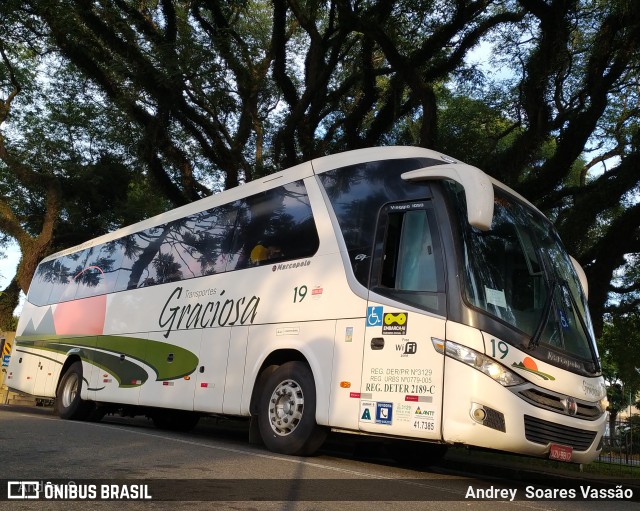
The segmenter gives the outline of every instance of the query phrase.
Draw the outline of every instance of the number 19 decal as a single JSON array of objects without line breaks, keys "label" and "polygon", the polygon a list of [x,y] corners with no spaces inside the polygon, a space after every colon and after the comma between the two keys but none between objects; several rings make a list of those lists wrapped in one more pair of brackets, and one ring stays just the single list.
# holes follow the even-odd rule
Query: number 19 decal
[{"label": "number 19 decal", "polygon": [[302,302],[306,296],[308,291],[308,289],[306,285],[302,285],[302,286],[294,288],[294,292],[293,303],[295,303]]},{"label": "number 19 decal", "polygon": [[492,355],[494,358],[498,356],[496,352],[496,347],[500,355],[500,359],[504,359],[508,353],[509,349],[508,344],[503,341],[496,341],[495,339],[491,339],[492,349]]}]

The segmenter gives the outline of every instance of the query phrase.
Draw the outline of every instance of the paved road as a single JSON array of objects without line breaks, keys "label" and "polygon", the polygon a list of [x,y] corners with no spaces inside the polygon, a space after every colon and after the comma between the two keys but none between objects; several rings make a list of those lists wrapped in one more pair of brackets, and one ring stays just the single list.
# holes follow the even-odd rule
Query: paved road
[{"label": "paved road", "polygon": [[440,467],[418,470],[398,465],[381,456],[359,453],[354,445],[334,440],[315,458],[300,458],[275,455],[258,446],[248,445],[245,432],[239,433],[212,419],[204,420],[193,433],[174,433],[154,429],[145,420],[108,418],[100,423],[65,421],[36,410],[21,410],[0,406],[0,479],[7,486],[7,479],[34,480],[72,480],[89,488],[92,483],[101,484],[110,481],[149,485],[150,502],[56,502],[0,501],[0,510],[138,510],[194,510],[217,509],[248,510],[326,510],[371,511],[381,509],[465,511],[469,509],[493,511],[499,506],[500,511],[557,510],[623,511],[640,508],[638,502],[585,502],[573,500],[541,501],[535,498],[525,500],[475,501],[464,500],[470,489],[490,488],[515,491],[518,497],[524,496],[526,483],[512,479],[496,478],[488,474],[471,474]]}]

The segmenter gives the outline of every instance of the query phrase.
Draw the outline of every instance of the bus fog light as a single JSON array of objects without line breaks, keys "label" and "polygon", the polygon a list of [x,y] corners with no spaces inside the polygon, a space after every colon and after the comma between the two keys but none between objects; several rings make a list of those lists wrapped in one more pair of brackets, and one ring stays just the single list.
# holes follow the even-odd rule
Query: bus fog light
[{"label": "bus fog light", "polygon": [[487,406],[476,403],[473,403],[470,411],[471,418],[476,422],[488,428],[502,432],[506,432],[506,424],[504,414]]},{"label": "bus fog light", "polygon": [[473,420],[481,424],[482,424],[486,417],[486,413],[482,405],[479,405],[474,403],[471,410],[471,416]]},{"label": "bus fog light", "polygon": [[606,396],[598,402],[598,405],[601,411],[603,412],[607,411],[608,408],[610,403],[609,402],[608,398]]}]

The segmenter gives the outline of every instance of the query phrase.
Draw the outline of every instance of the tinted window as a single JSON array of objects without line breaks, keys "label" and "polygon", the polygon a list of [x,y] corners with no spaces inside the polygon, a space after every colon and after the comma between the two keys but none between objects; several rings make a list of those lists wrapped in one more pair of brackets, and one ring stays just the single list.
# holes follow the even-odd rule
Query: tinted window
[{"label": "tinted window", "polygon": [[304,183],[299,181],[228,204],[207,210],[100,245],[41,264],[38,268],[31,285],[29,300],[36,305],[42,305],[129,289],[145,287],[269,263],[311,256],[317,251],[319,241]]},{"label": "tinted window", "polygon": [[237,226],[228,269],[238,269],[311,256],[317,251],[319,241],[306,191],[302,182],[295,182],[290,184],[255,195],[239,201]]},{"label": "tinted window", "polygon": [[31,282],[28,296],[28,300],[32,303],[38,305],[43,305],[47,303],[53,287],[57,280],[59,272],[60,260],[54,260],[41,263],[38,267]]},{"label": "tinted window", "polygon": [[119,289],[126,279],[125,289],[134,289],[140,287],[147,287],[159,284],[182,280],[183,276],[181,262],[177,261],[172,249],[181,229],[181,221],[177,221],[151,228],[131,236],[130,242],[132,251],[128,262],[132,263],[129,269],[124,266],[119,276],[118,283]]},{"label": "tinted window", "polygon": [[402,173],[420,168],[442,164],[445,162],[426,158],[388,160],[368,163],[336,169],[320,174],[319,178],[325,189],[335,212],[347,247],[355,276],[364,286],[368,283],[376,220],[381,207],[388,202],[427,198],[431,196],[428,184],[404,181],[401,177]]},{"label": "tinted window", "polygon": [[239,203],[236,202],[194,214],[179,220],[166,224],[129,236],[126,242],[126,255],[118,284],[118,289],[133,289],[203,276],[226,271],[232,242],[234,229]]},{"label": "tinted window", "polygon": [[[93,296],[110,292],[114,289],[120,262],[122,258],[122,253],[114,242],[109,243],[93,247],[87,250],[81,266],[77,266],[72,277],[72,281],[67,284],[67,288],[70,290],[75,287],[74,299]],[[71,291],[64,291],[61,300],[71,299],[70,295]]]},{"label": "tinted window", "polygon": [[48,302],[52,303],[74,299],[78,287],[78,283],[75,279],[84,269],[88,253],[87,249],[82,251],[64,256],[56,261],[54,270],[56,273],[55,280]]},{"label": "tinted window", "polygon": [[484,231],[471,227],[466,220],[466,199],[460,186],[449,184],[447,188],[453,201],[462,238],[465,297],[471,305],[500,320],[515,327],[532,339],[535,345],[539,344],[593,362],[588,371],[593,372],[596,365],[597,351],[587,304],[572,263],[551,223],[527,205],[499,190],[495,189],[494,213],[491,229]]},{"label": "tinted window", "polygon": [[181,225],[180,232],[175,238],[172,249],[176,261],[182,261],[182,278],[190,278],[224,272],[226,268],[233,237],[233,231],[237,214],[237,203],[232,203],[188,216]]},{"label": "tinted window", "polygon": [[445,313],[444,273],[441,248],[434,214],[426,200],[419,205],[410,203],[392,204],[385,207],[380,215],[371,278],[371,289],[378,293],[408,304],[443,314]]}]

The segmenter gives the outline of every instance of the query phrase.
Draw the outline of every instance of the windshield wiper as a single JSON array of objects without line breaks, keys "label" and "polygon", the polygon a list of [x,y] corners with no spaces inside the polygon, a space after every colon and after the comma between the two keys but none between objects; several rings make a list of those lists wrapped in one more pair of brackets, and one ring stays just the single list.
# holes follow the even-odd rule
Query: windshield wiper
[{"label": "windshield wiper", "polygon": [[577,316],[582,329],[583,329],[592,358],[595,370],[594,372],[601,372],[601,367],[598,358],[596,350],[594,344],[590,335],[590,330],[587,325],[582,314],[579,313],[580,309],[579,310],[578,304],[574,296],[569,287],[568,282],[564,281],[563,280],[562,284],[566,289],[568,293],[575,316]]},{"label": "windshield wiper", "polygon": [[532,337],[528,345],[528,349],[533,349],[539,346],[540,339],[548,323],[554,300],[555,291],[559,284],[558,280],[554,278],[547,283],[550,285],[541,318]]},{"label": "windshield wiper", "polygon": [[546,255],[540,247],[537,247],[536,250],[545,280],[549,288],[545,302],[541,318],[531,339],[528,346],[530,350],[539,347],[540,339],[548,323],[554,300],[555,291],[559,284],[557,276],[546,258]]}]

